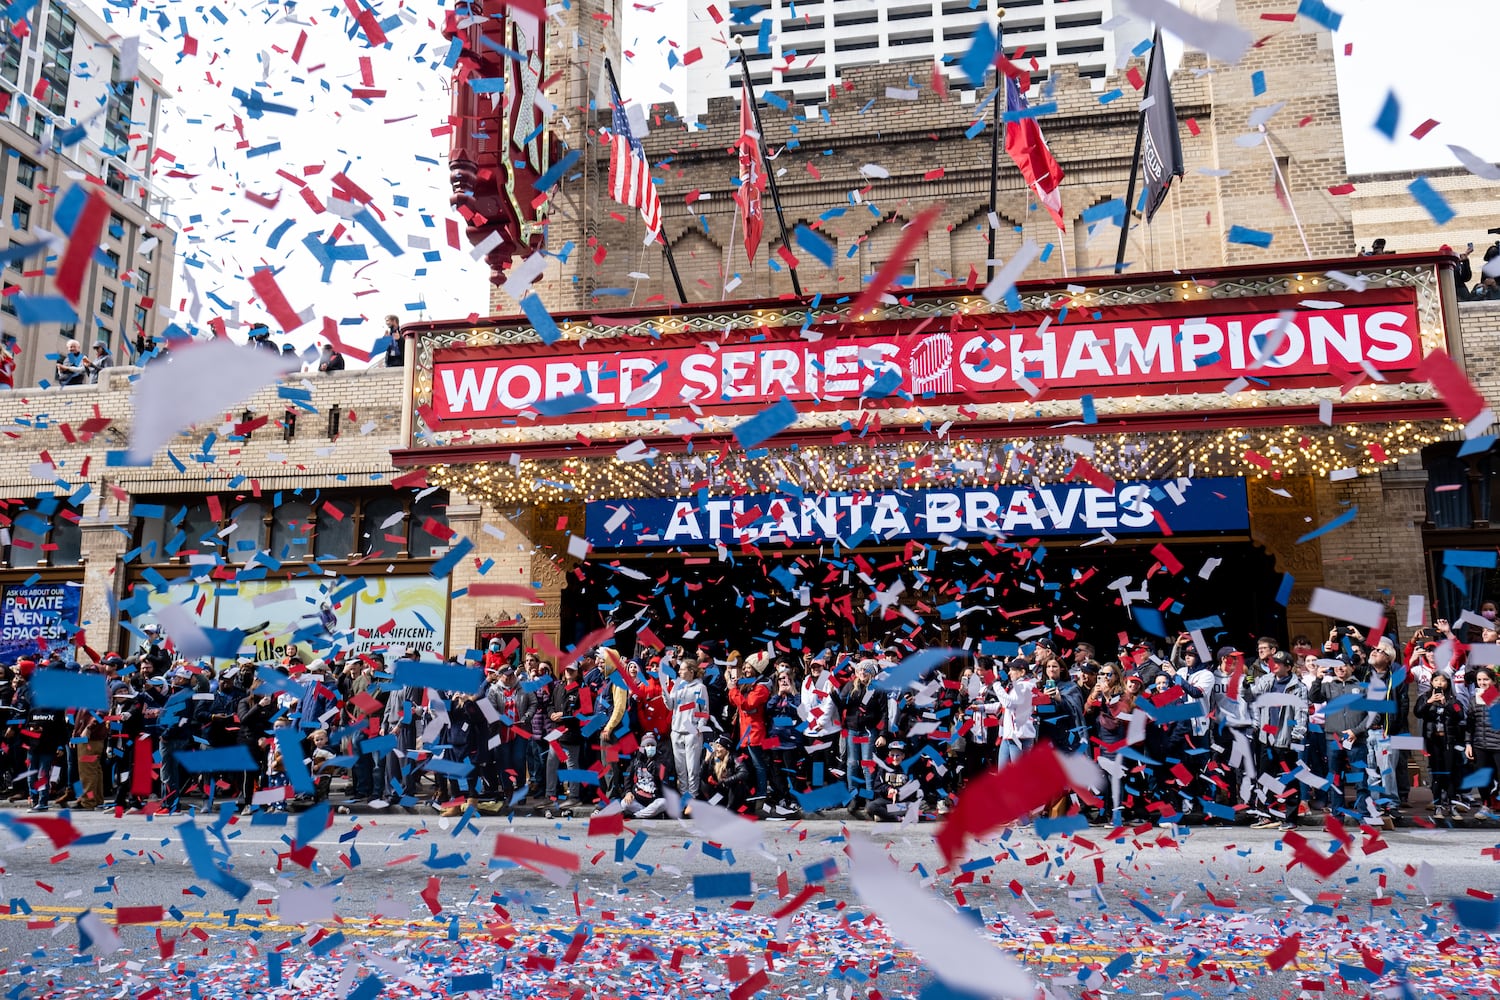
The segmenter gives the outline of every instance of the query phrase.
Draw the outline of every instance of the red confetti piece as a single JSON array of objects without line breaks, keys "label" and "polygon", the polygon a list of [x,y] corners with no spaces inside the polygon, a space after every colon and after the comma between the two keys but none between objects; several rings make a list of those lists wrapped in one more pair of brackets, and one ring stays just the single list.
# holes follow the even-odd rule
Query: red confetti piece
[{"label": "red confetti piece", "polygon": [[[962,857],[968,838],[982,839],[991,832],[1021,820],[1058,798],[1072,786],[1056,750],[1046,743],[1039,743],[1003,768],[990,768],[963,788],[949,813],[935,833],[935,840],[949,866],[956,864]],[[1025,781],[1015,781],[1015,775],[1025,775]]]},{"label": "red confetti piece", "polygon": [[68,245],[58,266],[56,284],[59,293],[75,306],[79,303],[84,277],[102,236],[103,230],[111,211],[108,201],[96,190],[91,190],[71,233]]},{"label": "red confetti piece", "polygon": [[1439,349],[1426,356],[1412,372],[1415,377],[1429,382],[1454,416],[1466,422],[1470,421],[1484,411],[1487,405],[1485,399],[1472,384],[1462,370],[1447,353]]},{"label": "red confetti piece", "polygon": [[1419,140],[1423,138],[1436,127],[1440,124],[1438,121],[1429,118],[1414,129],[1411,133],[1412,137]]},{"label": "red confetti piece", "polygon": [[501,833],[497,835],[494,855],[532,866],[541,865],[560,868],[571,871],[578,871],[581,866],[581,858],[575,853],[540,844],[524,838]]},{"label": "red confetti piece", "polygon": [[1127,72],[1126,77],[1135,90],[1142,90],[1144,86],[1144,80],[1137,66],[1131,66]]},{"label": "red confetti piece", "polygon": [[1351,183],[1343,183],[1330,186],[1327,190],[1332,195],[1339,196],[1351,194],[1356,190],[1355,185]]},{"label": "red confetti piece", "polygon": [[301,327],[303,322],[292,307],[279,287],[271,270],[265,269],[253,273],[248,280],[264,306],[284,332],[290,332]]},{"label": "red confetti piece", "polygon": [[1296,960],[1301,947],[1301,937],[1299,932],[1281,940],[1276,948],[1266,956],[1267,966],[1274,971],[1278,971],[1288,964]]},{"label": "red confetti piece", "polygon": [[152,923],[163,921],[163,907],[159,905],[144,905],[142,906],[125,906],[117,907],[115,911],[115,922],[118,926]]}]

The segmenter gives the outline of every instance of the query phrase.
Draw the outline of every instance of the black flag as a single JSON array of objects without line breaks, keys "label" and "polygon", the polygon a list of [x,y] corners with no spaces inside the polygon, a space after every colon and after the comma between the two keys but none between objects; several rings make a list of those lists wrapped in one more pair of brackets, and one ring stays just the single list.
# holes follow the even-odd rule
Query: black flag
[{"label": "black flag", "polygon": [[1184,172],[1180,135],[1159,29],[1154,38],[1145,98],[1151,102],[1144,114],[1144,122],[1141,163],[1146,185],[1145,213],[1148,224],[1166,197],[1174,176],[1181,177]]}]

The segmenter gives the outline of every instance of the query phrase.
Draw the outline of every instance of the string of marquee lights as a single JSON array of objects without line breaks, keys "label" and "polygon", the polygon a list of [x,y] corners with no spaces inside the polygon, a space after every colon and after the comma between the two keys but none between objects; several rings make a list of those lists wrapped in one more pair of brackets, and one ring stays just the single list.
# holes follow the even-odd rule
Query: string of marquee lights
[{"label": "string of marquee lights", "polygon": [[1366,476],[1445,438],[1457,425],[1450,421],[1401,421],[1313,428],[1295,426],[1140,434],[1118,433],[1087,437],[1092,455],[1055,438],[880,442],[771,448],[754,456],[733,450],[655,456],[639,461],[621,461],[615,454],[463,465],[433,465],[427,481],[499,507],[608,499],[691,495],[705,491],[713,495],[785,492],[787,483],[809,495],[867,489],[922,489],[1067,481],[1081,455],[1100,473],[1117,480],[1163,479],[1184,476]]}]

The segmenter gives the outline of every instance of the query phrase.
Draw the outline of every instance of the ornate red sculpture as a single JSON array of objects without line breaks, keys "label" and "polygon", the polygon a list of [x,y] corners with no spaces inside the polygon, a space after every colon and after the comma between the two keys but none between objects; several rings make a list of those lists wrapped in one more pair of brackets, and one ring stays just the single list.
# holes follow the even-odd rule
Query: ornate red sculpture
[{"label": "ornate red sculpture", "polygon": [[486,0],[461,1],[445,14],[444,36],[463,45],[452,76],[450,178],[453,194],[449,202],[465,221],[467,239],[477,247],[499,236],[486,254],[494,284],[504,281],[503,270],[517,255],[524,256],[542,245],[545,222],[536,185],[552,161],[552,142],[544,128],[542,77],[545,65],[544,24],[521,12],[508,15],[497,0],[487,0],[497,13],[485,14]]}]

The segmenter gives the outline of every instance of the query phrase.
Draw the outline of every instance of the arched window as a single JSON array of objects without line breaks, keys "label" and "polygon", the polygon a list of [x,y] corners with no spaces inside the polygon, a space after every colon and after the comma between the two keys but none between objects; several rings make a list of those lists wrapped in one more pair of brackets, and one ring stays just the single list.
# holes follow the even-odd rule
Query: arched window
[{"label": "arched window", "polygon": [[[196,553],[215,553],[219,551],[222,541],[216,536],[221,527],[211,515],[208,504],[204,502],[194,504],[188,507],[186,516],[181,523],[187,537],[176,554],[186,557]],[[172,534],[169,528],[168,535]]]},{"label": "arched window", "polygon": [[409,551],[411,558],[426,558],[432,556],[434,547],[444,547],[449,544],[447,536],[429,533],[423,526],[429,518],[441,525],[447,526],[447,495],[440,492],[433,492],[422,497],[413,504],[410,520],[410,534],[411,542]]},{"label": "arched window", "polygon": [[394,558],[406,548],[407,530],[405,507],[402,497],[393,494],[365,501],[363,507],[360,543],[361,550],[364,554],[386,558]]},{"label": "arched window", "polygon": [[247,502],[235,508],[230,516],[229,532],[225,535],[228,562],[241,564],[249,563],[258,552],[266,548],[268,531],[265,521],[265,508],[260,502]]},{"label": "arched window", "polygon": [[56,566],[75,566],[81,564],[82,534],[77,514],[70,509],[61,509],[53,516],[49,542],[57,547],[49,553],[49,564]]},{"label": "arched window", "polygon": [[358,549],[355,540],[355,522],[356,506],[352,500],[334,499],[324,499],[319,503],[316,515],[315,549],[317,560],[331,559],[344,560],[357,553]]},{"label": "arched window", "polygon": [[270,535],[269,554],[278,561],[293,561],[307,559],[312,553],[312,505],[301,500],[286,500],[276,507]]}]

